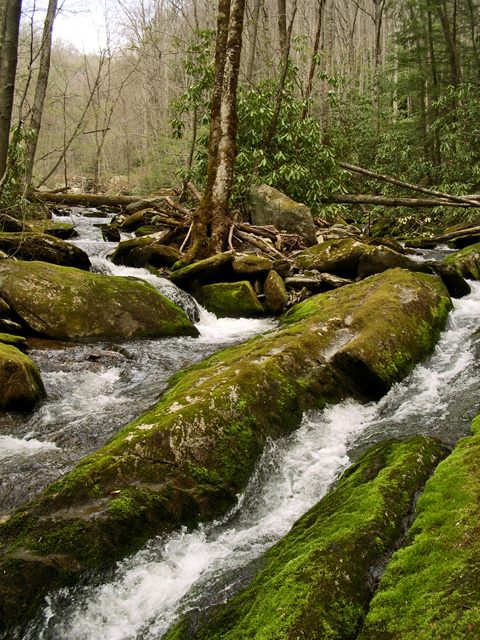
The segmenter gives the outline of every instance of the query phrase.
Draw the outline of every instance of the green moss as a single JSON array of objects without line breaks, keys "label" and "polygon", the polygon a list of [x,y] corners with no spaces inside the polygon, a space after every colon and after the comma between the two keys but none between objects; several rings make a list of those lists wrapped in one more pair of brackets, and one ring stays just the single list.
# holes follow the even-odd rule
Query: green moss
[{"label": "green moss", "polygon": [[416,519],[408,534],[407,545],[395,554],[387,568],[371,606],[361,638],[363,640],[377,640],[390,639],[415,640],[420,637],[432,640],[443,639],[454,640],[466,637],[476,637],[480,632],[480,506],[480,484],[478,478],[478,470],[480,463],[480,416],[472,424],[472,436],[460,441],[451,455],[439,465],[418,503]]},{"label": "green moss", "polygon": [[[276,438],[299,425],[304,410],[349,396],[368,399],[388,388],[433,348],[433,342],[445,321],[450,302],[442,283],[433,277],[395,270],[368,279],[356,285],[317,296],[304,305],[293,323],[294,312],[277,331],[214,354],[204,362],[174,376],[170,382],[174,385],[157,404],[115,436],[106,446],[83,461],[66,477],[50,486],[27,510],[35,519],[35,526],[0,532],[10,544],[21,538],[32,552],[47,554],[76,553],[68,544],[69,537],[63,529],[63,518],[82,523],[85,531],[76,559],[90,567],[89,544],[96,561],[119,557],[148,537],[181,525],[189,526],[225,513],[245,486],[267,438]],[[58,537],[52,536],[40,547],[38,542],[46,529],[60,532]]]},{"label": "green moss", "polygon": [[213,313],[218,317],[248,317],[265,313],[249,281],[240,281],[231,283],[219,283],[202,286],[198,293],[198,298],[202,305],[209,311]]},{"label": "green moss", "polygon": [[219,612],[215,612],[195,631],[191,621],[183,620],[167,636],[168,640],[186,638],[236,640],[252,638],[265,640],[307,638],[311,640],[328,638],[332,640],[351,639],[358,634],[371,594],[369,587],[369,573],[373,565],[392,549],[402,534],[403,520],[409,513],[415,493],[428,477],[433,467],[446,452],[445,447],[433,439],[417,437],[405,443],[390,441],[379,444],[362,456],[339,481],[337,488],[294,524],[289,534],[265,555],[265,567],[255,578],[247,589],[234,598]]},{"label": "green moss", "polygon": [[456,252],[444,259],[445,263],[454,267],[459,274],[464,277],[476,280],[480,280],[480,243],[476,243],[468,246],[461,250]]}]

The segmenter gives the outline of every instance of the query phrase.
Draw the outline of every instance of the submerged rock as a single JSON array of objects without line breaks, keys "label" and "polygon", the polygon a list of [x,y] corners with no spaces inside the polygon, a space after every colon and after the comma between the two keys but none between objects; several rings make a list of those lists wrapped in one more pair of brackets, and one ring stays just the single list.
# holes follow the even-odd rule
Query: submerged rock
[{"label": "submerged rock", "polygon": [[479,566],[480,544],[479,526],[480,516],[480,481],[478,472],[480,461],[480,415],[472,423],[472,436],[459,441],[452,454],[439,465],[433,476],[427,483],[416,509],[416,518],[408,534],[406,545],[394,555],[387,567],[371,605],[359,640],[416,640],[421,637],[429,640],[478,637],[480,626],[480,570]]},{"label": "submerged rock", "polygon": [[294,201],[274,188],[264,184],[252,187],[249,195],[250,199],[252,223],[256,225],[272,225],[279,230],[297,234],[306,239],[311,246],[317,244],[315,225],[309,208],[305,205]]},{"label": "submerged rock", "polygon": [[15,346],[0,341],[0,408],[7,410],[26,411],[32,410],[37,402],[46,395],[39,370],[33,362]]},{"label": "submerged rock", "polygon": [[228,509],[245,486],[267,439],[289,432],[300,424],[303,411],[351,396],[364,400],[375,399],[406,375],[414,365],[432,351],[452,304],[443,284],[433,276],[412,273],[397,269],[307,300],[288,312],[279,330],[215,354],[206,361],[171,377],[171,388],[157,404],[113,438],[109,444],[77,465],[66,477],[48,487],[40,498],[20,509],[1,525],[0,592],[10,594],[4,613],[3,625],[21,619],[47,590],[64,585],[82,571],[122,557],[156,534],[219,516]]},{"label": "submerged rock", "polygon": [[58,238],[44,234],[28,233],[0,233],[0,249],[10,256],[14,256],[20,260],[25,260],[32,261],[36,260],[51,263],[55,265],[67,266],[87,270],[89,269],[91,265],[87,254],[81,249],[72,244]]},{"label": "submerged rock", "polygon": [[209,311],[213,313],[220,318],[229,317],[233,318],[248,317],[263,314],[264,311],[249,281],[240,281],[231,283],[221,283],[206,285],[200,288],[197,296],[200,303]]},{"label": "submerged rock", "polygon": [[40,262],[4,261],[0,263],[0,293],[24,324],[34,332],[56,339],[97,339],[120,340],[131,338],[149,338],[165,336],[186,335],[195,336],[199,333],[186,314],[147,283],[141,280],[96,274]]},{"label": "submerged rock", "polygon": [[417,436],[404,443],[392,440],[374,446],[343,474],[336,488],[294,524],[290,532],[258,561],[263,568],[247,588],[230,600],[227,605],[203,615],[203,621],[188,618],[178,624],[166,635],[165,640],[196,640],[260,638],[268,640],[305,638],[309,639],[349,640],[357,637],[372,596],[372,574],[387,554],[393,552],[403,535],[404,522],[411,512],[416,492],[422,487],[439,461],[447,455],[447,449],[437,439]]}]

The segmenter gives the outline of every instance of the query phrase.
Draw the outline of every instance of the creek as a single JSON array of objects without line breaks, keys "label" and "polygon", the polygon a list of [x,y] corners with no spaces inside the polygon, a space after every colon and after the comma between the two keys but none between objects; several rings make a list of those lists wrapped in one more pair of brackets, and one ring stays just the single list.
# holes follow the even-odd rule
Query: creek
[{"label": "creek", "polygon": [[[480,283],[472,283],[472,294],[456,302],[435,352],[377,403],[362,405],[351,400],[305,415],[299,430],[276,442],[269,442],[244,493],[226,516],[212,523],[151,540],[141,551],[117,564],[108,574],[93,574],[80,585],[49,597],[42,612],[17,638],[25,640],[159,640],[176,620],[188,611],[194,616],[216,603],[224,601],[248,581],[258,567],[261,555],[290,529],[295,521],[328,492],[345,468],[362,452],[383,438],[434,435],[453,446],[459,437],[468,435],[470,422],[478,410],[477,398],[480,373],[477,362],[480,297]],[[72,441],[84,457],[150,404],[162,389],[166,378],[175,370],[202,358],[215,349],[272,327],[272,321],[218,321],[202,316],[198,324],[202,335],[200,339],[182,339],[129,343],[118,348],[111,345],[58,345],[53,349],[40,348],[31,353],[48,385],[49,399],[36,413],[40,416],[49,404],[52,423],[33,416],[16,431],[2,437],[12,439],[12,457],[18,456],[18,465],[49,465],[52,458],[60,458],[54,476],[71,467]],[[103,255],[98,258],[95,269],[110,269]],[[110,355],[91,361],[88,354],[100,351]],[[102,243],[102,252],[110,250]]]}]

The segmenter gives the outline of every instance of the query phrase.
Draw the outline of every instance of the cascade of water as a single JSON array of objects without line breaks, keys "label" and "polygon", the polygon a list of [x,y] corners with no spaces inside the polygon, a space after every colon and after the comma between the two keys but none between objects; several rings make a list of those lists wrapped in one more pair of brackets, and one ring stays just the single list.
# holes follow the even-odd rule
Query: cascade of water
[{"label": "cascade of water", "polygon": [[100,230],[93,225],[107,222],[102,218],[83,217],[80,210],[75,210],[70,218],[80,234],[74,241],[90,254],[97,269],[109,274],[138,277],[148,281],[193,316],[201,333],[200,338],[173,338],[132,341],[120,344],[99,343],[93,344],[59,343],[55,341],[31,340],[30,356],[40,368],[48,398],[33,414],[0,413],[0,515],[34,496],[48,484],[70,470],[82,458],[104,445],[112,436],[155,402],[170,376],[177,371],[204,359],[217,349],[241,342],[256,334],[274,328],[275,321],[268,319],[219,319],[199,307],[193,299],[163,278],[159,278],[145,270],[116,267],[105,258],[117,245],[102,242]]},{"label": "cascade of water", "polygon": [[50,599],[40,619],[31,625],[23,639],[120,640],[151,640],[160,638],[182,613],[208,606],[227,597],[245,577],[244,568],[287,532],[295,520],[321,498],[354,456],[375,442],[391,436],[405,437],[419,433],[438,436],[452,443],[461,436],[467,434],[469,422],[478,409],[476,402],[480,373],[475,365],[477,344],[478,312],[480,301],[480,283],[473,283],[471,295],[456,302],[447,327],[433,355],[415,369],[405,381],[395,386],[379,403],[362,405],[350,400],[306,415],[300,428],[293,434],[267,447],[246,490],[231,513],[221,520],[190,532],[184,531],[151,541],[141,551],[117,565],[114,576],[97,585],[82,586]]}]

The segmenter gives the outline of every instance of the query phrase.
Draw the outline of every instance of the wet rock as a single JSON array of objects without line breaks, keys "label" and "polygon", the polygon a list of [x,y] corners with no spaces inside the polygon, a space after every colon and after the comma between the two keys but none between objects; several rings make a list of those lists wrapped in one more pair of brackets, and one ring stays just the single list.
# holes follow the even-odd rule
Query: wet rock
[{"label": "wet rock", "polygon": [[57,265],[72,267],[80,269],[88,270],[91,265],[87,254],[81,249],[74,245],[57,238],[52,237],[45,234],[25,233],[0,233],[0,249],[10,256],[14,256],[20,260],[37,260]]},{"label": "wet rock", "polygon": [[243,317],[249,317],[265,313],[258,299],[252,286],[249,281],[240,281],[231,283],[217,283],[201,287],[197,295],[199,302],[209,311],[221,318],[228,317],[236,318]]},{"label": "wet rock", "polygon": [[430,261],[426,264],[430,266],[433,272],[437,274],[445,285],[449,293],[452,298],[461,298],[467,295],[471,292],[471,288],[464,278],[457,272],[453,266],[440,262]]},{"label": "wet rock", "polygon": [[426,640],[477,637],[480,612],[480,574],[478,560],[480,549],[479,527],[480,513],[478,468],[480,463],[480,417],[476,417],[472,424],[472,436],[459,441],[451,455],[439,464],[433,476],[426,484],[425,489],[417,504],[415,521],[409,531],[405,546],[392,557],[381,580],[379,588],[371,603],[359,640],[417,640],[420,636]]},{"label": "wet rock", "polygon": [[0,622],[5,626],[25,617],[46,591],[76,579],[81,571],[112,562],[140,547],[150,536],[214,518],[228,510],[245,486],[268,438],[277,438],[299,426],[304,411],[351,396],[364,400],[377,399],[432,350],[452,304],[443,284],[437,277],[395,269],[352,285],[312,297],[287,312],[278,330],[215,354],[206,361],[177,374],[170,380],[171,388],[160,401],[111,440],[106,446],[81,462],[72,472],[46,489],[42,496],[0,523],[0,591],[10,594]]},{"label": "wet rock", "polygon": [[[163,266],[172,266],[179,259],[180,255],[179,251],[162,243],[165,237],[164,233],[159,235],[136,238],[120,242],[111,259],[114,264],[135,267],[144,267],[149,264],[157,268]],[[170,234],[170,230],[167,230],[166,235]]]},{"label": "wet rock", "polygon": [[199,284],[217,278],[226,271],[228,273],[232,271],[231,267],[235,254],[233,251],[228,251],[194,263],[188,266],[173,271],[171,275],[171,279],[177,286],[191,290],[199,287]]},{"label": "wet rock", "polygon": [[406,248],[419,249],[433,249],[437,247],[439,243],[435,239],[429,238],[412,238],[414,239],[409,239],[405,241],[404,245]]},{"label": "wet rock", "polygon": [[322,273],[322,282],[324,286],[328,289],[334,289],[354,283],[349,279],[333,275],[334,274]]},{"label": "wet rock", "polygon": [[249,196],[252,221],[253,225],[272,225],[280,231],[297,234],[306,239],[311,246],[317,243],[315,228],[311,213],[306,205],[295,202],[279,191],[267,185],[261,185],[251,187]]},{"label": "wet rock", "polygon": [[215,638],[243,639],[260,637],[265,640],[275,640],[279,638],[326,638],[338,640],[350,640],[357,637],[372,597],[372,573],[385,557],[396,549],[404,534],[404,520],[409,516],[417,491],[421,489],[435,467],[449,452],[437,439],[417,436],[405,442],[390,440],[378,444],[366,452],[341,477],[335,489],[295,523],[290,532],[266,553],[259,563],[262,568],[248,586],[226,604],[205,615],[203,621],[187,616],[166,635],[165,640],[179,639],[204,640]]},{"label": "wet rock", "polygon": [[3,318],[9,316],[11,310],[9,305],[1,298],[0,299],[0,318]]},{"label": "wet rock", "polygon": [[318,271],[311,270],[306,274],[296,274],[285,279],[285,286],[289,289],[301,290],[305,288],[314,293],[319,293],[322,289],[322,274]]},{"label": "wet rock", "polygon": [[22,336],[5,333],[0,333],[0,343],[13,346],[22,351],[26,351],[28,347],[27,339]]},{"label": "wet rock", "polygon": [[20,335],[21,336],[25,334],[25,329],[21,325],[14,321],[8,318],[0,318],[0,332],[16,335]]},{"label": "wet rock", "polygon": [[280,275],[275,270],[271,270],[268,275],[264,283],[265,302],[268,312],[274,315],[277,315],[282,312],[285,308],[288,300],[288,296],[284,282]]},{"label": "wet rock", "polygon": [[338,239],[350,238],[363,239],[363,233],[361,229],[354,225],[351,225],[336,223],[329,227],[316,232],[316,236],[319,243]]},{"label": "wet rock", "polygon": [[374,274],[379,273],[394,268],[400,268],[409,270],[415,272],[432,273],[431,267],[423,262],[416,261],[404,255],[398,253],[387,247],[382,245],[377,247],[372,247],[370,251],[363,253],[359,260],[358,267],[358,275],[362,279]]},{"label": "wet rock", "polygon": [[303,251],[295,256],[294,261],[294,265],[297,269],[304,270],[317,270],[321,272],[326,272],[346,278],[351,279],[355,279],[358,275],[358,266],[361,257],[375,250],[366,244],[357,240],[351,239],[341,239],[332,241],[324,242]]},{"label": "wet rock", "polygon": [[447,257],[443,262],[448,265],[453,267],[457,272],[461,276],[468,279],[479,280],[480,278],[480,243],[478,244],[471,245]]},{"label": "wet rock", "polygon": [[67,240],[78,235],[78,234],[73,224],[62,222],[55,222],[51,220],[47,220],[43,221],[37,221],[32,224],[32,231],[39,233],[43,233],[63,240]]},{"label": "wet rock", "polygon": [[383,246],[387,247],[396,252],[401,254],[405,254],[405,250],[403,246],[398,242],[391,238],[387,238],[377,237],[375,238],[368,238],[364,240],[365,242],[371,246]]},{"label": "wet rock", "polygon": [[116,225],[110,224],[101,224],[100,227],[104,241],[109,242],[121,242],[121,234],[119,229]]},{"label": "wet rock", "polygon": [[44,386],[38,369],[31,360],[16,347],[0,342],[0,408],[7,410],[26,411],[32,410],[36,404],[45,394]]},{"label": "wet rock", "polygon": [[198,335],[198,331],[188,319],[185,313],[156,291],[152,286],[141,280],[96,274],[40,262],[2,261],[0,265],[0,293],[21,320],[31,331],[54,339],[106,339],[115,341],[131,338],[149,338],[173,335]]},{"label": "wet rock", "polygon": [[461,249],[480,242],[480,232],[475,233],[471,233],[457,237],[449,241],[448,243],[452,248]]}]

